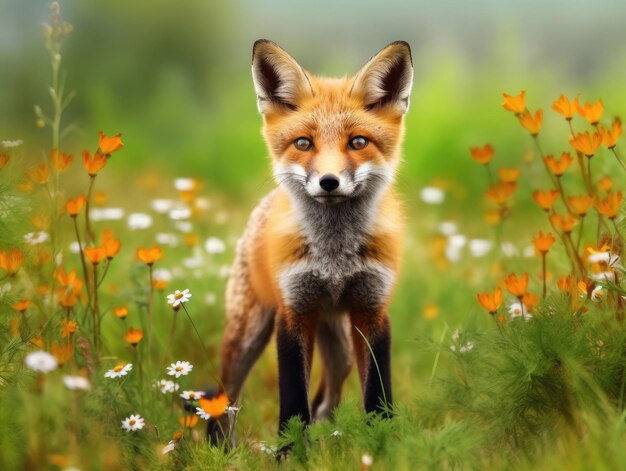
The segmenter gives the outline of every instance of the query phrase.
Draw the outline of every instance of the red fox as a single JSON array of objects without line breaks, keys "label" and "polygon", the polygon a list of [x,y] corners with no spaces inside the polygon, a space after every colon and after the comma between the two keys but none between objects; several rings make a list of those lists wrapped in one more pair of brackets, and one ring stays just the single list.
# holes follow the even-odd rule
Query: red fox
[{"label": "red fox", "polygon": [[[388,45],[366,63],[354,77],[337,79],[317,77],[305,71],[290,55],[270,40],[256,40],[253,49],[252,72],[259,110],[263,118],[263,134],[270,153],[277,186],[254,210],[237,248],[236,257],[226,292],[226,324],[221,353],[223,390],[234,403],[239,397],[245,380],[275,330],[278,355],[280,409],[279,433],[291,417],[299,417],[305,424],[328,416],[339,402],[343,383],[356,357],[366,411],[388,412],[392,402],[390,363],[390,323],[387,309],[400,270],[403,226],[402,208],[391,185],[399,162],[413,76],[410,46],[402,40]],[[323,379],[310,405],[308,397],[310,367],[316,342],[323,362]]]}]

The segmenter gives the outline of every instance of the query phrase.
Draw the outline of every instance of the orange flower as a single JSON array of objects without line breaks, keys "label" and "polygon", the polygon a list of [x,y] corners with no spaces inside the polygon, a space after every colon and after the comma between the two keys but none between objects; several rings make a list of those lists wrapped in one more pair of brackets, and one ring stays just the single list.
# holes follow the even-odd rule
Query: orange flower
[{"label": "orange flower", "polygon": [[552,109],[558,113],[564,116],[567,121],[571,120],[576,112],[576,108],[578,104],[578,100],[574,99],[571,103],[565,95],[561,94],[557,100],[552,103]]},{"label": "orange flower", "polygon": [[512,183],[516,182],[520,175],[522,171],[518,168],[499,168],[498,173],[501,181],[507,183]]},{"label": "orange flower", "polygon": [[86,198],[81,195],[73,199],[68,200],[66,207],[67,212],[72,218],[76,218],[82,208],[86,202]]},{"label": "orange flower", "polygon": [[140,342],[143,337],[143,333],[142,329],[135,329],[131,326],[123,336],[123,339],[129,343],[133,346],[135,346]]},{"label": "orange flower", "polygon": [[92,156],[87,150],[83,150],[82,157],[84,166],[88,173],[91,177],[95,177],[101,169],[105,167],[107,160],[105,155],[99,152],[97,152]]},{"label": "orange flower", "polygon": [[221,393],[215,397],[211,399],[199,398],[199,405],[202,409],[214,419],[218,418],[225,413],[227,408],[229,404],[229,400],[225,393]]},{"label": "orange flower", "polygon": [[111,137],[104,135],[102,131],[99,131],[99,147],[103,154],[108,155],[122,148],[124,145],[121,140],[121,133]]},{"label": "orange flower", "polygon": [[153,288],[157,291],[163,291],[167,288],[168,284],[168,281],[164,279],[153,279],[152,284]]},{"label": "orange flower", "polygon": [[11,306],[13,309],[19,312],[23,312],[27,310],[31,304],[30,300],[25,299],[21,299],[16,303]]},{"label": "orange flower", "polygon": [[107,259],[111,260],[113,258],[118,254],[121,247],[121,242],[115,238],[111,230],[105,230],[102,234],[102,239]]},{"label": "orange flower", "polygon": [[28,180],[35,183],[44,184],[48,182],[50,174],[50,170],[48,166],[42,163],[30,169],[26,174]]},{"label": "orange flower", "polygon": [[602,116],[604,110],[602,100],[600,99],[593,104],[587,102],[582,106],[576,100],[576,105],[579,115],[588,121],[593,125],[597,125]]},{"label": "orange flower", "polygon": [[603,129],[603,144],[607,146],[610,150],[615,148],[618,141],[622,134],[622,124],[620,118],[615,118],[615,119],[610,130],[606,129]]},{"label": "orange flower", "polygon": [[506,204],[515,190],[516,188],[516,183],[510,182],[504,182],[500,181],[492,187],[487,190],[485,194],[488,198],[500,205]]},{"label": "orange flower", "polygon": [[31,217],[31,221],[35,227],[37,229],[41,231],[45,231],[48,227],[50,223],[50,217],[47,215],[40,213],[36,213]]},{"label": "orange flower", "polygon": [[489,144],[487,144],[482,147],[470,147],[470,152],[472,159],[481,164],[485,165],[489,163],[492,159],[494,154],[494,148]]},{"label": "orange flower", "polygon": [[532,136],[538,135],[541,129],[542,125],[543,111],[540,109],[538,109],[533,116],[528,110],[525,110],[519,117],[520,124],[526,129],[527,129]]},{"label": "orange flower", "polygon": [[552,210],[552,207],[559,197],[559,190],[552,190],[544,191],[538,190],[533,192],[533,199],[546,211]]},{"label": "orange flower", "polygon": [[7,165],[10,160],[10,159],[9,155],[3,152],[0,152],[0,169],[2,169]]},{"label": "orange flower", "polygon": [[57,280],[62,287],[70,288],[75,291],[76,289],[77,281],[80,286],[78,290],[82,289],[82,281],[77,277],[77,273],[75,269],[74,269],[67,274],[61,266],[56,273]]},{"label": "orange flower", "polygon": [[184,436],[182,431],[179,430],[174,433],[172,437],[172,440],[177,442],[181,440],[183,437]]},{"label": "orange flower", "polygon": [[503,108],[508,111],[512,112],[518,115],[525,110],[525,92],[523,89],[517,96],[513,96],[503,93],[504,100],[502,104]]},{"label": "orange flower", "polygon": [[115,307],[114,306],[113,311],[116,317],[120,319],[124,319],[127,317],[128,313],[129,312],[127,307],[125,306],[118,306],[120,307]]},{"label": "orange flower", "polygon": [[592,206],[594,202],[594,197],[585,195],[579,196],[568,196],[567,200],[571,209],[576,215],[580,217],[584,217]]},{"label": "orange flower", "polygon": [[183,427],[188,428],[193,428],[198,422],[199,418],[196,414],[191,416],[183,416],[179,418],[179,422]]},{"label": "orange flower", "polygon": [[143,248],[139,248],[137,251],[137,258],[141,261],[149,266],[153,265],[157,261],[162,258],[163,253],[160,247],[154,245],[151,249]]},{"label": "orange flower", "polygon": [[496,288],[494,294],[492,295],[487,292],[477,294],[477,298],[480,305],[490,313],[488,314],[494,315],[497,311],[501,305],[503,301],[503,297],[502,292],[500,288]]},{"label": "orange flower", "polygon": [[526,293],[527,288],[528,284],[528,274],[524,273],[518,278],[514,273],[510,273],[504,280],[506,287],[511,294],[519,298],[523,297]]},{"label": "orange flower", "polygon": [[576,136],[570,138],[570,144],[578,151],[582,153],[589,158],[593,157],[596,152],[600,146],[603,140],[603,134],[597,131],[590,135],[588,131],[576,133]]},{"label": "orange flower", "polygon": [[607,175],[604,176],[598,180],[598,185],[603,191],[608,192],[610,191],[613,185],[613,180]]},{"label": "orange flower", "polygon": [[572,290],[574,285],[574,280],[573,276],[569,275],[562,275],[557,281],[557,285],[559,289],[559,290],[565,293],[571,293]]},{"label": "orange flower", "polygon": [[606,199],[596,202],[595,206],[599,213],[606,217],[610,219],[614,219],[618,215],[621,204],[623,199],[623,195],[621,191],[616,192],[609,192]]},{"label": "orange flower", "polygon": [[533,240],[533,243],[536,251],[542,255],[546,255],[553,244],[554,244],[555,240],[554,236],[550,233],[544,234],[540,230],[538,234]]},{"label": "orange flower", "polygon": [[89,259],[92,265],[96,266],[106,258],[106,250],[104,246],[99,246],[95,247],[85,247],[84,252],[85,256]]},{"label": "orange flower", "polygon": [[0,250],[0,268],[5,271],[7,275],[11,276],[15,275],[22,265],[24,260],[24,253],[18,248],[16,247],[10,250]]},{"label": "orange flower", "polygon": [[61,345],[55,344],[50,345],[50,353],[55,356],[60,366],[68,362],[71,358],[74,352],[73,345],[70,343],[65,343]]},{"label": "orange flower", "polygon": [[552,174],[558,177],[562,176],[568,168],[573,161],[572,155],[568,152],[563,152],[560,159],[557,161],[553,155],[547,155],[545,158],[545,163],[548,168]]},{"label": "orange flower", "polygon": [[550,219],[551,223],[560,229],[567,234],[571,233],[573,229],[577,222],[575,217],[568,213],[565,217],[558,214],[559,213],[554,213],[550,215]]},{"label": "orange flower", "polygon": [[70,308],[74,306],[77,302],[78,298],[77,294],[70,291],[66,291],[62,290],[59,299],[59,304],[64,308]]},{"label": "orange flower", "polygon": [[528,311],[534,310],[539,304],[540,302],[540,298],[536,295],[532,293],[528,292],[523,295],[522,300],[523,305],[525,306]]},{"label": "orange flower", "polygon": [[104,191],[95,191],[93,195],[93,202],[95,205],[102,206],[106,204],[107,200],[107,193]]},{"label": "orange flower", "polygon": [[72,335],[76,333],[77,329],[77,323],[78,322],[74,321],[63,320],[61,327],[62,334],[62,338],[65,338]]},{"label": "orange flower", "polygon": [[54,168],[57,173],[61,173],[71,166],[73,160],[73,156],[69,154],[62,153],[57,149],[52,149],[51,154],[51,161]]}]

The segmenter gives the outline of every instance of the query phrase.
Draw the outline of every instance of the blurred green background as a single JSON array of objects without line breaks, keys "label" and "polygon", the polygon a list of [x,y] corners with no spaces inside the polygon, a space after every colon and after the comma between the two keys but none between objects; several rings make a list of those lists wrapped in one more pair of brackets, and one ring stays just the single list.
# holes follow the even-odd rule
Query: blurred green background
[{"label": "blurred green background", "polygon": [[[416,72],[412,106],[407,118],[406,161],[399,185],[410,201],[416,194],[412,189],[443,175],[453,180],[473,175],[481,186],[485,179],[467,156],[467,147],[492,141],[505,164],[519,164],[520,149],[529,142],[512,118],[500,108],[501,92],[527,90],[529,108],[548,107],[561,92],[591,100],[603,97],[609,116],[626,108],[626,95],[623,79],[626,68],[626,37],[623,31],[626,3],[618,0],[588,1],[384,1],[215,1],[201,0],[101,1],[61,0],[62,16],[75,27],[64,45],[63,60],[68,86],[79,94],[65,116],[84,133],[65,140],[65,150],[78,153],[99,128],[108,133],[123,132],[127,150],[115,167],[124,172],[154,168],[176,175],[198,175],[214,189],[236,198],[255,198],[268,190],[268,167],[250,75],[251,45],[256,38],[270,38],[284,47],[310,71],[328,75],[352,74],[374,53],[392,40],[405,39],[412,45]],[[49,145],[49,131],[36,129],[33,104],[48,105],[49,65],[41,34],[41,22],[48,18],[48,0],[1,0],[0,9],[0,139],[24,139],[26,153],[38,156],[41,148]],[[567,136],[561,120],[548,110],[547,127],[553,123],[560,139]],[[560,152],[563,148],[548,148],[548,152]]]}]

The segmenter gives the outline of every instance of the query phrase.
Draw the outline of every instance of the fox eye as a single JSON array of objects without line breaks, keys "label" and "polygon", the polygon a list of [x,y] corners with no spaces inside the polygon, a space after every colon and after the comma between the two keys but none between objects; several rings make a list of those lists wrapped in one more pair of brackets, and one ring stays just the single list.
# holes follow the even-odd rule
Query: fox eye
[{"label": "fox eye", "polygon": [[304,137],[300,137],[294,141],[294,145],[298,150],[303,151],[308,151],[312,149],[313,145],[312,141],[309,139]]},{"label": "fox eye", "polygon": [[364,149],[367,145],[368,143],[368,139],[362,136],[356,136],[349,141],[348,146],[350,149],[355,150],[360,150]]}]

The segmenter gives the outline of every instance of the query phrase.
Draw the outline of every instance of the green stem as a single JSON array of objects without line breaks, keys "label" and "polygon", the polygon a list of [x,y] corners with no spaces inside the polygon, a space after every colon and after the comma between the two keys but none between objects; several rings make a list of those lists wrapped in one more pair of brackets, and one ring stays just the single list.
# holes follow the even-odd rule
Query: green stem
[{"label": "green stem", "polygon": [[85,223],[87,238],[87,242],[93,242],[95,239],[94,234],[91,227],[90,216],[90,208],[91,200],[95,179],[95,175],[90,177],[90,182],[87,195],[85,207]]}]

